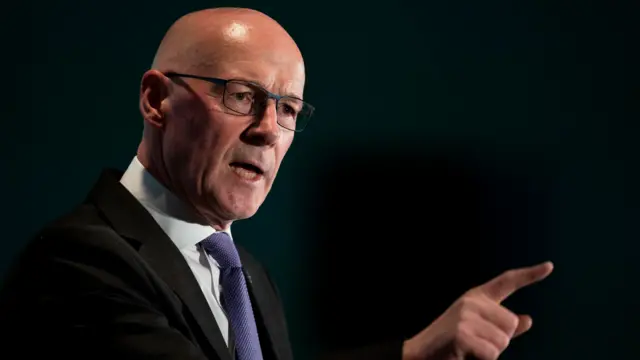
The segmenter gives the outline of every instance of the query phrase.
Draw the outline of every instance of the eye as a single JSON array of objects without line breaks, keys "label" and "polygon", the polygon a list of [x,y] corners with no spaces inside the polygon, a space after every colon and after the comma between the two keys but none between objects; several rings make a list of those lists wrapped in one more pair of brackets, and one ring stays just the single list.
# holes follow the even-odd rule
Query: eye
[{"label": "eye", "polygon": [[253,94],[250,92],[237,92],[231,94],[233,100],[238,101],[252,101],[253,99]]},{"label": "eye", "polygon": [[284,112],[289,115],[296,115],[297,113],[297,112],[294,108],[289,105],[285,104],[283,107]]},{"label": "eye", "polygon": [[300,107],[301,107],[298,101],[287,98],[283,98],[279,104],[279,112],[285,115],[289,116],[296,117],[299,112]]}]

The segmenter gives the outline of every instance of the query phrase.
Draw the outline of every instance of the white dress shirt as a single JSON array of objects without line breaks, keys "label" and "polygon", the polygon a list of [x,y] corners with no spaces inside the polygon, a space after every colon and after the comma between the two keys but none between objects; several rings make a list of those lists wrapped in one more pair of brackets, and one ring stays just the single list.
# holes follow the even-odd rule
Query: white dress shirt
[{"label": "white dress shirt", "polygon": [[[228,345],[229,325],[227,317],[221,306],[220,297],[220,270],[217,262],[200,247],[198,243],[217,231],[214,228],[206,224],[187,206],[153,177],[143,166],[135,156],[133,160],[120,181],[123,186],[142,204],[168,236],[183,255],[194,275],[204,295],[219,326],[225,341]],[[225,231],[230,234],[230,230]]]}]

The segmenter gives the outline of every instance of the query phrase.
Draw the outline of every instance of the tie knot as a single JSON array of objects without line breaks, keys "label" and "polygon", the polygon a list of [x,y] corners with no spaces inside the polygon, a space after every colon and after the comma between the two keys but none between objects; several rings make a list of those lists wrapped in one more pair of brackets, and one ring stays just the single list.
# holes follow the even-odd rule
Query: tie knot
[{"label": "tie knot", "polygon": [[225,232],[216,232],[200,242],[202,246],[218,263],[221,268],[226,268],[241,267],[241,262],[236,248],[230,236]]}]

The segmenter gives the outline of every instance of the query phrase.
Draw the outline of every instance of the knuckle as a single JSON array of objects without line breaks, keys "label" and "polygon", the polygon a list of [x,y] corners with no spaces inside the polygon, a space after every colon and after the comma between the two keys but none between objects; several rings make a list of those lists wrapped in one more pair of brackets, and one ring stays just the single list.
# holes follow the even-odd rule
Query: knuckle
[{"label": "knuckle", "polygon": [[468,290],[464,293],[460,299],[460,300],[472,297],[475,297],[479,295],[482,291],[480,287],[476,287]]},{"label": "knuckle", "polygon": [[489,360],[496,360],[499,358],[501,351],[495,347],[489,346],[487,349],[487,356]]},{"label": "knuckle", "polygon": [[455,336],[454,336],[457,343],[465,344],[467,343],[469,338],[471,338],[472,334],[471,325],[467,322],[461,322],[456,325],[455,332]]},{"label": "knuckle", "polygon": [[475,296],[471,295],[468,295],[461,297],[458,302],[459,308],[462,309],[469,309],[474,308],[476,307],[476,303],[477,301]]},{"label": "knuckle", "polygon": [[507,348],[509,346],[510,342],[510,337],[505,334],[499,334],[496,338],[496,346],[497,344],[499,350],[503,350]]},{"label": "knuckle", "polygon": [[503,276],[504,278],[511,279],[515,277],[517,273],[518,272],[514,269],[509,269],[511,270],[506,270],[503,274]]},{"label": "knuckle", "polygon": [[514,332],[517,328],[519,324],[519,319],[515,314],[509,313],[506,319],[508,327],[508,329],[510,332]]},{"label": "knuckle", "polygon": [[476,348],[470,349],[472,353],[479,357],[480,359],[485,360],[495,360],[499,358],[501,352],[498,348],[487,342],[479,344]]},{"label": "knuckle", "polygon": [[473,321],[473,312],[471,311],[467,308],[461,308],[458,314],[459,320],[459,321],[464,322]]},{"label": "knuckle", "polygon": [[465,297],[460,299],[456,310],[458,314],[459,319],[462,321],[470,320],[473,318],[476,311],[477,305],[472,297]]}]

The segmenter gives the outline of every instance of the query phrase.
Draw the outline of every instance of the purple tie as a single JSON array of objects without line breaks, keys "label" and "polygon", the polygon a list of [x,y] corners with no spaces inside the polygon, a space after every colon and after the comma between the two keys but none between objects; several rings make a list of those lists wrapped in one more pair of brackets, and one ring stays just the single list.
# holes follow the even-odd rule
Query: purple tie
[{"label": "purple tie", "polygon": [[246,284],[241,262],[236,248],[229,235],[224,232],[216,232],[201,242],[202,247],[217,261],[220,267],[223,305],[229,317],[229,321],[235,336],[236,360],[259,360],[263,359],[255,320]]}]

